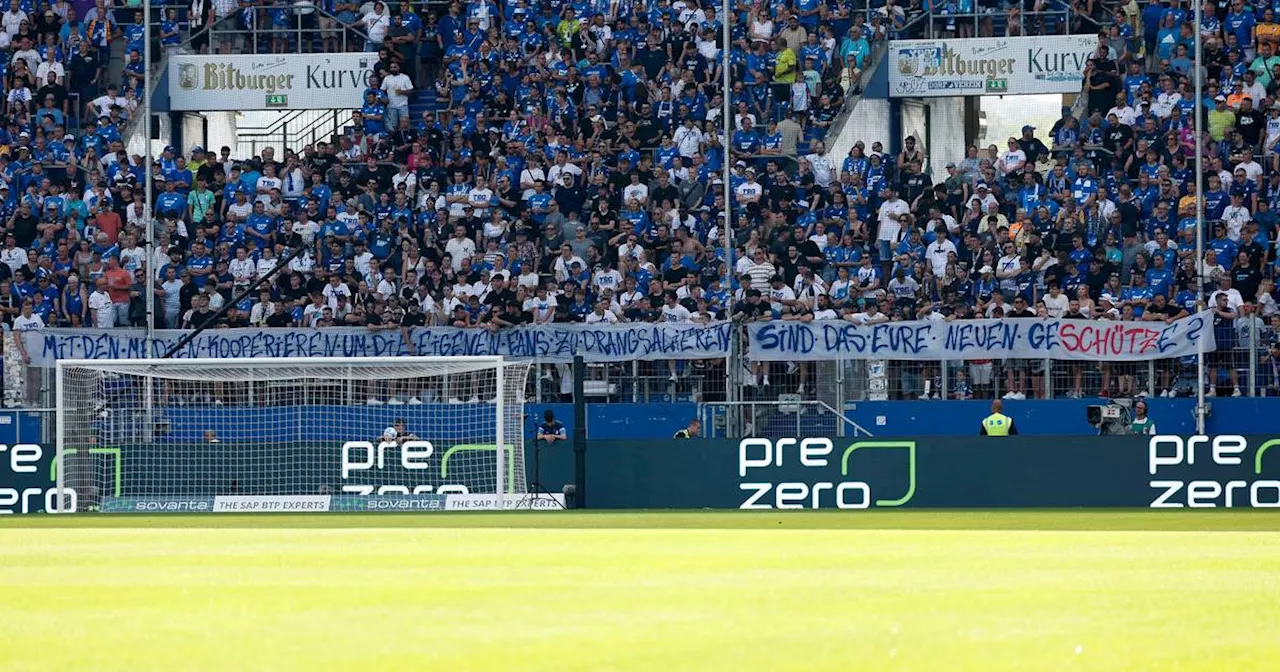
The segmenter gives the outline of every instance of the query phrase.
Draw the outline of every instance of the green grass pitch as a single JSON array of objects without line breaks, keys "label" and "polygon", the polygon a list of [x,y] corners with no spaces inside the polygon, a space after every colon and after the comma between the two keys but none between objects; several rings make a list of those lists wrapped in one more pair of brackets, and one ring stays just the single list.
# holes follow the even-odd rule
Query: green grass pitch
[{"label": "green grass pitch", "polygon": [[1263,512],[897,512],[682,512],[163,517],[8,517],[0,521],[0,670],[328,670],[552,671],[799,670],[1190,670],[1280,670],[1280,515]]}]

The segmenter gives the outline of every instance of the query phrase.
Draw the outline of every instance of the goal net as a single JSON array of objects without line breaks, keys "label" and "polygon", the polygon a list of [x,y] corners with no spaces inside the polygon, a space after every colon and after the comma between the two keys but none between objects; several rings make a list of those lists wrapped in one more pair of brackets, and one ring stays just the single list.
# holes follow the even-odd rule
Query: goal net
[{"label": "goal net", "polygon": [[236,511],[500,508],[526,492],[523,413],[528,364],[491,357],[407,357],[403,358],[305,358],[173,360],[79,360],[58,362],[55,480],[60,511]]}]

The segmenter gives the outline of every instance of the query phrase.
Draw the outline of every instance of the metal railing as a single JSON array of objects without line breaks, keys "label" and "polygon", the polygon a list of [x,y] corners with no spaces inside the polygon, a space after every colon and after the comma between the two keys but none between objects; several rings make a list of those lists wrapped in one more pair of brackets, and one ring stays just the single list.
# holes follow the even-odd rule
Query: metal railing
[{"label": "metal railing", "polygon": [[353,115],[351,110],[295,110],[279,118],[266,128],[257,128],[241,126],[237,130],[237,146],[235,156],[259,156],[264,147],[298,148],[321,141],[329,142],[350,123]]},{"label": "metal railing", "polygon": [[932,39],[966,37],[1004,37],[1009,25],[1017,25],[1017,36],[1029,36],[1067,34],[1072,13],[1068,7],[1058,10],[1021,12],[989,11],[962,13],[944,10],[938,11],[929,10],[924,16],[928,18],[918,28],[920,36]]},{"label": "metal railing", "polygon": [[787,397],[769,401],[710,402],[699,404],[698,415],[703,427],[706,438],[728,438],[759,437],[764,438],[824,436],[852,437],[873,435],[869,430],[852,420],[843,412],[822,401],[803,400],[798,397],[783,395]]},{"label": "metal railing", "polygon": [[[242,9],[232,16],[221,20],[208,27],[209,53],[279,53],[286,54],[334,51],[348,52],[369,50],[370,41],[367,32],[343,22],[336,16],[313,4],[304,8],[312,10],[303,14],[297,10],[305,9],[290,2]],[[251,12],[252,19],[245,19],[245,12]],[[190,37],[183,45],[190,48]],[[325,49],[330,45],[337,49]]]}]

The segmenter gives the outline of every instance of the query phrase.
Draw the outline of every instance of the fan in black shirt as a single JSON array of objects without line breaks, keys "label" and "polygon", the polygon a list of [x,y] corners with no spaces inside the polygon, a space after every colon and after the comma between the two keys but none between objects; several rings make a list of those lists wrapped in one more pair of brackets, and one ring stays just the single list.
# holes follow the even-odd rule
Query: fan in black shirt
[{"label": "fan in black shirt", "polygon": [[766,302],[762,300],[762,294],[759,290],[751,289],[746,292],[746,300],[737,304],[735,308],[734,319],[738,320],[751,321],[757,320],[763,317],[770,316],[772,312],[771,306]]},{"label": "fan in black shirt", "polygon": [[285,310],[285,305],[284,301],[280,301],[275,304],[274,312],[266,318],[266,326],[273,328],[281,328],[293,326],[293,320],[291,314]]}]

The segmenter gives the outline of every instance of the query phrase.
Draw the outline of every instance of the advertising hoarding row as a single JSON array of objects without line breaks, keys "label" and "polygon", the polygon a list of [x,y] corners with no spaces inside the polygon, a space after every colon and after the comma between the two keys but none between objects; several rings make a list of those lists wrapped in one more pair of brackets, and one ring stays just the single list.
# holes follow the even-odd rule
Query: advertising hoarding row
[{"label": "advertising hoarding row", "polygon": [[[1280,441],[1269,436],[1163,436],[904,438],[898,439],[801,437],[692,441],[592,441],[587,466],[590,508],[754,509],[1015,508],[1280,508]],[[90,449],[98,482],[77,481],[62,513],[92,510],[141,513],[221,513],[357,511],[434,511],[560,507],[564,497],[478,494],[444,465],[451,451],[392,459],[372,469],[342,453],[341,445],[302,444],[251,466],[237,454],[235,442],[164,447],[168,454],[180,449],[186,465],[214,475],[208,479],[173,473],[174,460],[159,459],[156,446],[140,444]],[[33,444],[0,446],[0,513],[54,512],[58,508],[52,450]],[[542,476],[554,488],[571,479],[572,466],[556,458]],[[471,459],[490,460],[493,450],[471,454]]]}]

